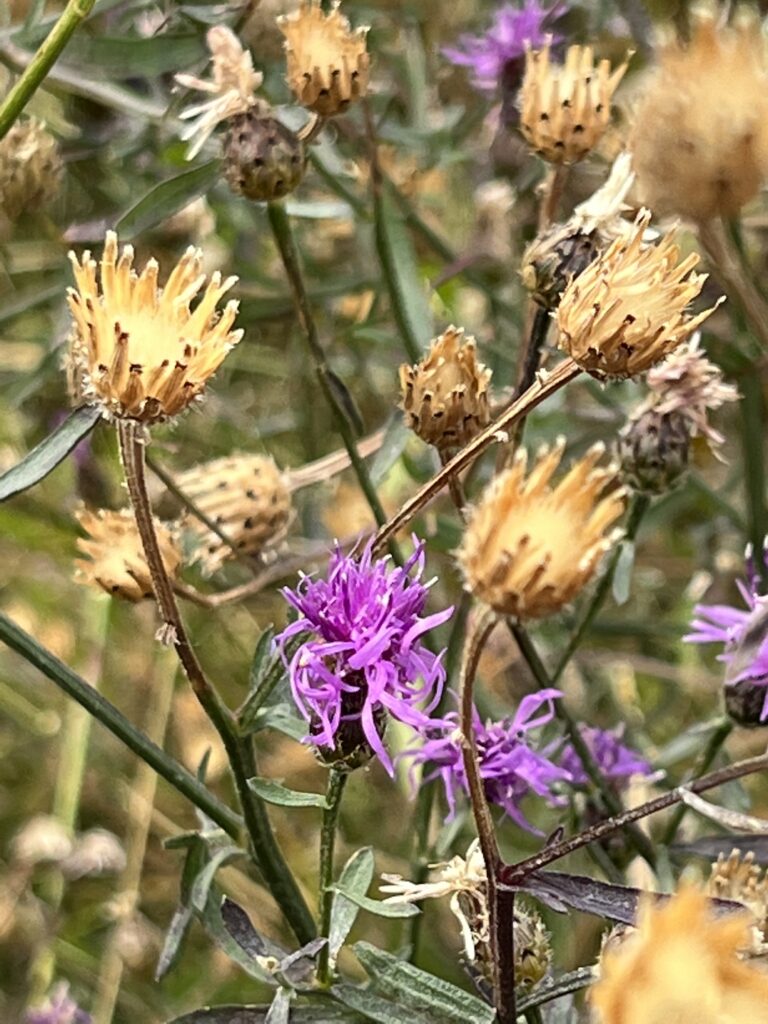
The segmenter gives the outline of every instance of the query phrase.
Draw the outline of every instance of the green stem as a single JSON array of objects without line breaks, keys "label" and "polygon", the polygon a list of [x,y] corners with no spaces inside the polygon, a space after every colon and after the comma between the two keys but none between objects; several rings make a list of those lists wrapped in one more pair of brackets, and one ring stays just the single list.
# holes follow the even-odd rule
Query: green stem
[{"label": "green stem", "polygon": [[81,705],[134,753],[152,767],[163,778],[233,838],[238,839],[243,824],[242,819],[221,802],[191,773],[155,744],[150,741],[113,705],[89,684],[4,614],[0,612],[0,639],[46,676],[69,696]]},{"label": "green stem", "polygon": [[[716,726],[710,735],[707,745],[702,751],[687,781],[696,780],[708,771],[734,727],[733,721],[724,717]],[[687,804],[683,803],[677,806],[670,819],[661,841],[663,847],[669,846],[674,840],[678,830],[689,808]]]},{"label": "green stem", "polygon": [[[334,899],[333,882],[334,852],[340,806],[349,772],[330,767],[326,791],[326,807],[323,813],[320,841],[319,895],[320,917],[320,935],[328,939],[330,932],[331,918]],[[318,957],[317,977],[320,985],[327,986],[331,983],[332,970],[328,943],[321,950]]]},{"label": "green stem", "polygon": [[7,134],[65,47],[70,38],[79,25],[89,14],[96,0],[69,0],[60,17],[0,107],[0,141]]},{"label": "green stem", "polygon": [[[741,414],[741,436],[744,466],[744,476],[748,513],[749,538],[756,552],[761,552],[768,529],[768,509],[766,505],[766,478],[763,441],[765,434],[765,412],[762,377],[758,372],[742,374],[739,379],[739,387],[742,397],[739,407]],[[760,558],[755,560],[760,566]]]}]

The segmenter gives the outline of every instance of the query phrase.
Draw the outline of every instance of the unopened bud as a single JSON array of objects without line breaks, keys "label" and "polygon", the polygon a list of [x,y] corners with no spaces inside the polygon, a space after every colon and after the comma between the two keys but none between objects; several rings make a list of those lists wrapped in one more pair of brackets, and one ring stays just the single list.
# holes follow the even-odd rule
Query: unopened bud
[{"label": "unopened bud", "polygon": [[662,494],[673,488],[681,479],[688,468],[690,442],[690,433],[686,417],[680,412],[662,413],[652,407],[638,417],[630,420],[619,434],[618,450],[623,482],[637,492],[654,495]]},{"label": "unopened bud", "polygon": [[307,156],[304,145],[296,134],[272,116],[261,114],[254,108],[230,119],[223,146],[225,177],[232,191],[254,201],[270,201],[278,199],[293,191],[302,180],[306,168]]}]

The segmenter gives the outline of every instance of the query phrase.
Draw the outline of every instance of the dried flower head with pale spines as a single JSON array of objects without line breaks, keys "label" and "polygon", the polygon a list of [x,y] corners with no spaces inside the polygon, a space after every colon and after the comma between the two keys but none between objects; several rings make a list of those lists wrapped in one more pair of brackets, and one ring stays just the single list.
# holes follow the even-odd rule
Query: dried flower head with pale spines
[{"label": "dried flower head with pale spines", "polygon": [[297,12],[279,17],[278,24],[285,37],[285,49],[287,60],[287,80],[299,103],[322,117],[329,117],[345,112],[352,102],[364,96],[367,92],[370,60],[366,43],[367,27],[352,29],[348,20],[340,11],[338,0],[333,5],[329,14],[324,13],[319,0],[304,0]]},{"label": "dried flower head with pale spines", "polygon": [[527,49],[525,73],[519,99],[521,114],[520,129],[532,150],[547,161],[556,164],[572,164],[584,158],[597,144],[610,123],[612,98],[627,69],[629,57],[613,71],[608,60],[602,60],[595,64],[592,48],[576,45],[568,47],[563,65],[552,64],[549,42],[541,50]]},{"label": "dried flower head with pale spines", "polygon": [[210,81],[187,74],[176,74],[175,81],[181,86],[209,94],[211,100],[185,108],[179,115],[181,119],[191,121],[184,128],[181,134],[183,140],[194,140],[187,153],[187,160],[191,160],[199,153],[206,141],[220,122],[246,112],[259,103],[255,92],[262,85],[263,75],[254,70],[251,54],[244,48],[232,30],[223,25],[215,25],[207,31],[206,40],[211,55],[212,73]]},{"label": "dried flower head with pale spines", "polygon": [[0,142],[0,210],[11,220],[15,220],[23,213],[36,210],[55,199],[59,192],[62,177],[63,165],[58,144],[42,122],[35,118],[26,118],[17,121]]},{"label": "dried flower head with pale spines", "polygon": [[[75,580],[79,583],[98,587],[111,595],[119,596],[134,603],[153,596],[152,581],[133,513],[129,508],[117,511],[81,509],[74,514],[86,537],[77,538],[77,548],[82,557],[75,561]],[[181,566],[181,555],[172,532],[163,524],[155,519],[154,524],[161,555],[168,575],[174,577]]]},{"label": "dried flower head with pale spines", "polygon": [[70,252],[76,285],[67,297],[74,321],[69,348],[69,373],[75,399],[102,405],[105,415],[151,423],[175,416],[202,394],[208,381],[244,332],[232,329],[239,304],[231,299],[222,311],[216,311],[219,300],[237,281],[236,276],[222,280],[220,272],[214,272],[193,310],[190,306],[206,283],[201,250],[190,247],[172,271],[164,287],[158,287],[159,266],[153,258],[148,261],[139,275],[133,268],[134,249],[128,244],[119,255],[116,233],[107,233],[97,284],[97,263],[87,250],[80,259]]},{"label": "dried flower head with pale spines", "polygon": [[727,857],[721,853],[716,862],[712,864],[710,876],[706,884],[706,893],[713,898],[731,900],[742,904],[752,913],[759,934],[755,937],[762,953],[764,941],[768,935],[768,881],[764,868],[755,862],[755,854],[749,850],[743,857],[739,849],[734,849]]},{"label": "dried flower head with pale spines", "polygon": [[750,947],[750,919],[748,914],[715,916],[705,896],[694,888],[682,890],[663,903],[647,903],[641,908],[637,930],[626,937],[619,946],[606,949],[600,959],[600,980],[590,989],[590,1001],[596,1012],[597,1024],[748,1024],[768,1024],[768,975],[740,960],[739,953]]},{"label": "dried flower head with pale spines", "polygon": [[463,329],[450,326],[432,342],[429,352],[420,363],[400,366],[400,379],[402,391],[401,404],[405,414],[405,422],[421,439],[443,451],[455,450],[464,446],[490,422],[489,397],[490,370],[477,360],[474,337],[464,338]]},{"label": "dried flower head with pale spines", "polygon": [[758,14],[743,5],[726,25],[727,8],[705,3],[692,11],[690,42],[681,42],[670,32],[659,44],[657,65],[634,115],[631,145],[642,200],[660,216],[673,213],[702,222],[717,216],[734,216],[757,192],[768,175],[768,68],[766,46]]},{"label": "dried flower head with pale spines", "polygon": [[214,573],[237,552],[252,557],[262,556],[283,539],[292,517],[292,506],[288,480],[269,456],[257,454],[240,454],[218,459],[195,467],[175,477],[177,486],[207,518],[213,522],[229,540],[229,545],[192,514],[186,514],[181,524],[193,541],[192,557],[200,562],[205,573]]},{"label": "dried flower head with pale spines", "polygon": [[589,450],[554,487],[550,482],[562,459],[565,443],[561,438],[552,448],[542,450],[527,477],[527,452],[519,450],[512,465],[492,481],[472,511],[457,556],[467,590],[501,614],[524,620],[550,616],[568,604],[591,579],[602,556],[620,536],[620,531],[610,529],[624,512],[624,490],[617,487],[602,495],[616,480],[616,466],[597,467],[605,447],[599,443]]},{"label": "dried flower head with pale spines", "polygon": [[645,372],[684,342],[720,303],[694,316],[687,309],[700,292],[707,275],[694,273],[699,257],[695,252],[681,260],[674,228],[656,245],[644,245],[644,236],[650,220],[650,211],[644,210],[637,216],[632,234],[617,239],[566,287],[555,315],[559,333],[558,345],[585,370],[597,378],[627,378]]}]

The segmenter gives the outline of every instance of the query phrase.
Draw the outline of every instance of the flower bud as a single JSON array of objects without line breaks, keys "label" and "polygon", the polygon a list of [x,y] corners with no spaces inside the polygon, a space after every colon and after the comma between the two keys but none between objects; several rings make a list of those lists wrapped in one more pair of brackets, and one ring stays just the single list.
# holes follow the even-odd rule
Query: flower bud
[{"label": "flower bud", "polygon": [[638,492],[653,495],[663,494],[674,487],[681,479],[688,468],[690,435],[686,419],[680,412],[661,413],[656,409],[650,408],[628,422],[619,434],[618,453],[623,481],[632,489]]},{"label": "flower bud", "polygon": [[0,142],[0,208],[9,219],[15,220],[23,213],[36,210],[53,200],[60,190],[63,166],[58,145],[41,121],[30,117],[16,122]]},{"label": "flower bud", "polygon": [[556,226],[534,240],[524,254],[522,270],[523,283],[537,304],[548,311],[556,309],[565,289],[572,279],[582,273],[598,255],[600,250],[593,235],[570,230],[570,224]]},{"label": "flower bud", "polygon": [[224,167],[225,177],[232,191],[254,201],[271,201],[280,198],[293,191],[302,180],[306,167],[307,156],[304,145],[295,133],[271,116],[261,114],[254,108],[230,119],[223,145]]}]

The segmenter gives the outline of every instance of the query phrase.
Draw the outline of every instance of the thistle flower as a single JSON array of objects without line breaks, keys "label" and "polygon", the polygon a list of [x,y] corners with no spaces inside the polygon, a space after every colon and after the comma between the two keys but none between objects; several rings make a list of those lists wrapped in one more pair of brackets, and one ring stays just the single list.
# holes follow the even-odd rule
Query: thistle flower
[{"label": "thistle flower", "polygon": [[[726,664],[725,696],[727,712],[742,725],[760,725],[768,719],[768,595],[761,593],[762,585],[751,545],[746,550],[746,581],[737,580],[736,585],[747,609],[722,604],[716,605],[697,604],[694,609],[693,631],[682,638],[686,641],[694,643],[717,643],[725,645],[718,659]],[[768,552],[763,551],[763,563],[768,566]]]},{"label": "thistle flower", "polygon": [[348,19],[340,13],[338,0],[333,5],[330,14],[323,13],[319,0],[303,0],[298,12],[278,17],[278,24],[285,37],[285,48],[287,59],[287,80],[299,103],[323,117],[330,117],[344,112],[352,102],[364,96],[367,91],[370,58],[366,48],[367,26],[352,30]]},{"label": "thistle flower", "polygon": [[736,901],[744,905],[752,914],[755,921],[758,934],[752,948],[756,951],[765,952],[764,941],[768,934],[768,881],[764,868],[755,863],[755,854],[749,850],[743,857],[739,849],[734,849],[727,857],[721,853],[711,868],[711,872],[705,888],[706,893],[713,898]]},{"label": "thistle flower", "polygon": [[186,159],[191,160],[198,154],[209,137],[220,122],[248,111],[258,103],[255,93],[262,83],[264,75],[254,70],[250,52],[244,48],[232,30],[223,25],[215,25],[207,31],[206,38],[212,61],[212,80],[206,80],[187,74],[177,74],[174,79],[179,85],[211,95],[211,100],[185,108],[179,115],[181,119],[191,121],[181,132],[181,138],[186,141],[194,140],[188,150]]},{"label": "thistle flower", "polygon": [[452,608],[422,618],[430,586],[420,582],[425,558],[422,542],[402,568],[389,565],[389,558],[374,560],[369,543],[358,556],[344,555],[338,547],[330,559],[328,579],[313,579],[303,575],[296,590],[283,589],[283,596],[300,614],[275,640],[283,652],[289,638],[307,632],[313,634],[300,647],[289,663],[291,689],[298,709],[311,726],[305,742],[312,744],[326,761],[357,767],[375,753],[391,775],[394,769],[382,741],[387,714],[416,728],[425,726],[442,693],[445,677],[442,656],[431,653],[419,638],[451,617]]},{"label": "thistle flower", "polygon": [[453,64],[470,68],[473,84],[479,89],[486,92],[495,92],[502,81],[521,76],[527,46],[538,50],[550,40],[558,41],[559,37],[546,32],[547,26],[564,12],[566,5],[557,3],[548,8],[541,6],[537,0],[523,0],[523,6],[519,8],[507,3],[495,12],[491,26],[484,35],[465,34],[459,37],[458,46],[444,48],[442,52]]},{"label": "thistle flower", "polygon": [[[554,716],[553,702],[563,695],[557,689],[545,689],[522,699],[514,717],[484,724],[476,713],[473,725],[481,776],[489,802],[501,807],[508,816],[524,829],[539,834],[523,815],[520,805],[526,796],[533,793],[555,807],[564,801],[553,793],[555,783],[570,781],[570,775],[564,768],[555,764],[543,753],[535,750],[535,741],[529,734],[550,722]],[[457,794],[468,789],[463,757],[463,740],[456,712],[449,712],[444,719],[420,730],[427,738],[422,745],[405,751],[401,756],[410,758],[414,767],[420,763],[428,767],[421,784],[440,778],[443,783],[451,819],[455,815]]]},{"label": "thistle flower", "polygon": [[[604,730],[581,723],[579,730],[602,776],[620,787],[626,785],[632,776],[639,775],[646,777],[654,776],[650,763],[638,753],[622,743],[624,729],[623,724],[612,730]],[[560,766],[569,774],[572,784],[580,786],[589,785],[590,781],[582,762],[572,743],[569,742],[563,750],[559,759]]]},{"label": "thistle flower", "polygon": [[234,276],[222,281],[220,273],[214,273],[194,310],[189,307],[205,283],[201,250],[190,247],[174,269],[163,288],[158,288],[158,263],[150,258],[139,276],[133,268],[133,247],[125,246],[119,257],[117,234],[108,231],[101,263],[100,288],[96,281],[97,262],[86,251],[79,261],[74,253],[69,253],[77,288],[69,290],[68,299],[75,326],[70,338],[69,365],[75,397],[102,405],[104,415],[153,422],[177,415],[204,391],[207,382],[244,332],[231,329],[238,309],[237,301],[230,300],[222,312],[215,311],[220,298],[238,281]]},{"label": "thistle flower", "polygon": [[63,982],[54,987],[45,1003],[39,1008],[27,1010],[25,1017],[25,1024],[91,1024],[92,1018],[78,1007],[77,1003],[68,995],[69,985]]},{"label": "thistle flower", "polygon": [[526,480],[527,452],[519,450],[511,467],[493,480],[471,513],[457,557],[468,590],[498,612],[525,620],[551,615],[570,602],[591,579],[603,555],[620,536],[619,531],[606,532],[624,511],[624,491],[617,487],[601,499],[600,494],[616,480],[616,467],[596,468],[605,446],[597,444],[580,459],[554,488],[548,484],[561,460],[565,445],[562,439],[550,449],[543,449]]},{"label": "thistle flower", "polygon": [[0,209],[10,220],[15,220],[23,213],[36,210],[55,199],[60,189],[63,166],[58,144],[42,122],[35,118],[25,118],[16,122],[0,142]]},{"label": "thistle flower", "polygon": [[768,976],[739,959],[738,953],[750,946],[749,916],[741,914],[717,918],[712,914],[705,896],[694,888],[682,889],[663,904],[647,904],[641,908],[637,931],[627,937],[619,947],[603,952],[600,963],[600,980],[590,990],[591,1003],[598,1012],[599,1024],[744,1024],[766,1024],[768,1020]]},{"label": "thistle flower", "polygon": [[692,273],[699,256],[693,252],[678,263],[680,253],[674,228],[656,245],[644,246],[644,236],[650,220],[650,212],[644,209],[637,217],[633,232],[627,237],[619,237],[566,287],[556,313],[560,347],[584,369],[598,378],[634,376],[647,370],[666,356],[691,335],[719,304],[694,316],[688,314],[688,307],[701,291],[707,275]]},{"label": "thistle flower", "polygon": [[[75,561],[75,581],[85,585],[97,586],[109,594],[119,596],[133,603],[153,596],[152,581],[133,513],[129,508],[119,511],[82,509],[75,513],[79,524],[88,536],[77,540],[77,548],[84,557]],[[176,576],[181,563],[181,556],[173,536],[166,526],[155,519],[154,523],[163,562],[170,577]]]},{"label": "thistle flower", "polygon": [[[383,902],[390,904],[412,904],[422,900],[450,896],[449,908],[459,922],[465,956],[469,963],[478,965],[482,971],[491,964],[489,912],[487,890],[487,875],[479,842],[476,838],[468,847],[465,859],[457,855],[447,862],[429,865],[438,877],[433,882],[413,883],[396,874],[382,874],[385,884],[380,885],[380,891],[389,894]],[[533,987],[545,976],[551,963],[552,954],[548,933],[540,916],[523,908],[518,904],[515,909],[513,922],[515,979],[518,985]]]},{"label": "thistle flower", "polygon": [[680,42],[670,33],[659,45],[657,66],[635,114],[630,146],[643,200],[660,216],[673,213],[702,222],[716,216],[733,216],[756,194],[768,173],[768,72],[764,39],[757,11],[749,11],[743,4],[730,25],[724,24],[727,10],[708,3],[692,9],[690,42]]},{"label": "thistle flower", "polygon": [[550,42],[539,49],[527,48],[525,73],[520,94],[520,130],[533,151],[549,162],[556,164],[571,164],[579,161],[594,148],[610,123],[612,97],[628,67],[628,60],[612,71],[608,60],[602,60],[595,66],[592,48],[575,45],[568,48],[563,66],[550,62]]},{"label": "thistle flower", "polygon": [[463,329],[450,326],[433,341],[425,358],[413,366],[405,364],[400,367],[402,402],[406,423],[421,439],[445,452],[454,451],[464,446],[490,422],[488,393],[491,371],[477,360],[474,337],[464,338]]},{"label": "thistle flower", "polygon": [[226,543],[192,515],[186,515],[181,522],[182,528],[188,532],[194,544],[193,557],[200,561],[206,574],[219,570],[227,559],[234,557],[232,547],[242,554],[253,557],[260,557],[284,537],[293,514],[288,481],[270,456],[237,454],[197,466],[177,476],[176,483],[181,490],[206,517],[217,525],[231,543]]}]

